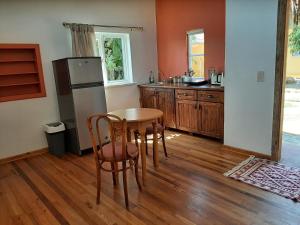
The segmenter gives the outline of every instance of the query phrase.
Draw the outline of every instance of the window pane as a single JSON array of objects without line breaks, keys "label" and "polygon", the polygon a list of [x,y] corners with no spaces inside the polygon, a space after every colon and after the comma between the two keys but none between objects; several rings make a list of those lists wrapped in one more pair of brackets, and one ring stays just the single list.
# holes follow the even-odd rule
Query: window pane
[{"label": "window pane", "polygon": [[200,77],[204,77],[204,56],[192,56],[190,57],[191,63],[191,68],[194,72],[195,73],[194,76]]},{"label": "window pane", "polygon": [[105,61],[107,73],[107,80],[110,81],[119,80],[123,80],[124,78],[124,67],[123,58],[122,43],[122,39],[120,38],[105,38],[104,41],[104,49]]},{"label": "window pane", "polygon": [[189,54],[204,54],[204,33],[198,33],[196,34],[191,34],[189,35],[190,39],[190,47],[191,53]]}]

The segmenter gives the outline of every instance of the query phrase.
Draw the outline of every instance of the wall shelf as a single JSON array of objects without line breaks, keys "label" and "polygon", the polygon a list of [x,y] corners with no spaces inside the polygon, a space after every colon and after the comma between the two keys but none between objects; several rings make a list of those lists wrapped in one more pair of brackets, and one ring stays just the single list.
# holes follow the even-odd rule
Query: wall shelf
[{"label": "wall shelf", "polygon": [[38,44],[0,44],[0,102],[42,97],[46,96],[42,67],[39,46]]},{"label": "wall shelf", "polygon": [[5,84],[1,84],[0,82],[0,87],[6,87],[17,86],[28,85],[39,84],[38,80],[37,82],[33,82],[21,83],[17,83]]},{"label": "wall shelf", "polygon": [[23,62],[34,62],[35,60],[34,59],[30,59],[24,60],[19,59],[13,60],[14,59],[10,60],[0,60],[0,63],[8,63]]},{"label": "wall shelf", "polygon": [[[33,72],[26,72],[12,73],[1,73],[0,71],[0,77],[3,76],[7,76],[22,75],[37,74],[39,73],[35,71],[31,71]],[[1,72],[1,68],[0,70]]]}]

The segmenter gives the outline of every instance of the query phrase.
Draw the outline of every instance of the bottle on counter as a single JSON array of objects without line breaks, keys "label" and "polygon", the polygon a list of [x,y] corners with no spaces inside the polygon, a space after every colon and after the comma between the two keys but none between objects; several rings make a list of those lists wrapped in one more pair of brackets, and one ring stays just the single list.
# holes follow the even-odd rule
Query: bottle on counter
[{"label": "bottle on counter", "polygon": [[149,83],[154,83],[155,81],[154,80],[154,76],[153,71],[150,71],[149,78]]}]

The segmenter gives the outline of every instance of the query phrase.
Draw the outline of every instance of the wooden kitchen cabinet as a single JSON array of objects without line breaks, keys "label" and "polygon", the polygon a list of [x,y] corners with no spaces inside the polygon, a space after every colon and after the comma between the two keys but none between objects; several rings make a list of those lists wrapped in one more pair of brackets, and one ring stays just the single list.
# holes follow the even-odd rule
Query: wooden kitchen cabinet
[{"label": "wooden kitchen cabinet", "polygon": [[224,107],[222,103],[208,102],[199,102],[198,111],[198,130],[201,134],[213,137],[219,138],[223,138],[224,124]]},{"label": "wooden kitchen cabinet", "polygon": [[199,91],[193,90],[178,89],[176,92],[176,111],[177,129],[197,133],[208,136],[223,139],[224,121],[224,113],[223,106],[224,96],[223,92],[217,91]]},{"label": "wooden kitchen cabinet", "polygon": [[156,108],[161,110],[164,114],[164,118],[165,126],[171,128],[176,128],[175,105],[175,101],[174,90],[172,89],[157,89],[155,90],[156,100]]},{"label": "wooden kitchen cabinet", "polygon": [[198,132],[198,103],[197,101],[187,100],[178,100],[177,98],[176,103],[176,115],[177,129],[178,129],[191,132]]},{"label": "wooden kitchen cabinet", "polygon": [[165,126],[171,128],[176,128],[175,106],[175,102],[174,89],[170,89],[148,88],[141,88],[140,91],[141,95],[140,99],[141,107],[148,108],[156,108],[161,110],[164,114],[164,118]]},{"label": "wooden kitchen cabinet", "polygon": [[186,88],[184,87],[180,88],[176,84],[174,88],[169,88],[173,85],[165,85],[166,87],[152,87],[142,85],[140,86],[141,100],[141,107],[156,108],[162,110],[164,113],[166,127],[172,128],[176,128],[180,130],[196,133],[215,138],[223,139],[224,129],[224,93],[223,89],[210,86],[201,88]]},{"label": "wooden kitchen cabinet", "polygon": [[156,108],[156,101],[155,88],[142,88],[140,91],[141,96],[140,97],[140,103],[141,107],[148,108]]},{"label": "wooden kitchen cabinet", "polygon": [[198,91],[198,99],[199,103],[198,110],[199,108],[198,117],[198,125],[199,133],[208,136],[218,138],[223,138],[224,128],[224,92],[216,91]]}]

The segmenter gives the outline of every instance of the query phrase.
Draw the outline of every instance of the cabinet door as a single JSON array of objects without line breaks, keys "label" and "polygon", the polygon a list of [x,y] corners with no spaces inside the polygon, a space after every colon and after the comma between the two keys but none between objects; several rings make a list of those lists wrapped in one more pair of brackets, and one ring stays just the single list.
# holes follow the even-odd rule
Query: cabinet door
[{"label": "cabinet door", "polygon": [[140,101],[141,107],[146,108],[156,108],[156,102],[155,89],[153,88],[141,88],[140,91],[140,95],[141,97]]},{"label": "cabinet door", "polygon": [[176,100],[176,119],[177,129],[183,130],[191,132],[198,132],[198,116],[197,101],[185,100]]},{"label": "cabinet door", "polygon": [[222,103],[203,102],[199,102],[198,120],[198,124],[199,132],[202,134],[213,137],[219,138],[223,138],[224,122],[224,107]]},{"label": "cabinet door", "polygon": [[164,118],[165,126],[168,127],[172,128],[176,128],[175,107],[175,98],[174,89],[156,89],[156,104],[157,102],[156,108],[161,110],[164,114]]}]

